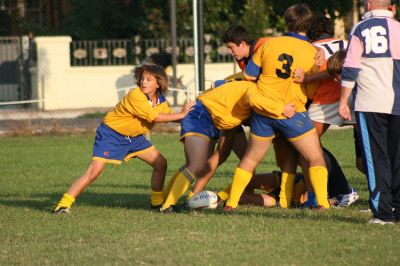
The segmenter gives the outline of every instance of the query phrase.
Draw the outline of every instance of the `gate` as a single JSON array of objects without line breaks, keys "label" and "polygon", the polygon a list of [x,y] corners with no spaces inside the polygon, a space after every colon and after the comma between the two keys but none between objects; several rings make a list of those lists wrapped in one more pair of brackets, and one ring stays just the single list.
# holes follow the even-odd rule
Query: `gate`
[{"label": "gate", "polygon": [[30,50],[30,42],[28,36],[19,37],[11,36],[9,37],[0,37],[0,102],[24,100],[28,100],[31,98],[30,77],[29,68]]}]

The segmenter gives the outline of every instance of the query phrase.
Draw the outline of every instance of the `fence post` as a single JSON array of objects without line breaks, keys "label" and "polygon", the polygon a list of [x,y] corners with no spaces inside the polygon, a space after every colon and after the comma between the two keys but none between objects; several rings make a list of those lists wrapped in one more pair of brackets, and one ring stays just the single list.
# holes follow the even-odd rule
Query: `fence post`
[{"label": "fence post", "polygon": [[[68,91],[68,86],[67,82],[63,82],[66,71],[70,68],[70,45],[72,38],[68,36],[63,36],[59,37],[36,37],[35,39],[37,51],[37,75],[36,79],[36,83],[33,87],[33,98],[42,99],[37,108],[44,110],[57,108],[57,98],[60,93],[58,92]],[[51,102],[46,100],[50,98],[53,98]]]}]

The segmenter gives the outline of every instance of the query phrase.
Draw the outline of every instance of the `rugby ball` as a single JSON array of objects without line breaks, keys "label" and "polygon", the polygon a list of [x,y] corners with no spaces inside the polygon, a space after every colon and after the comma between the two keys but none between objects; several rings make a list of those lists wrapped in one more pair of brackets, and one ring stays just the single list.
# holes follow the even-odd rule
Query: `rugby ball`
[{"label": "rugby ball", "polygon": [[201,191],[192,196],[189,200],[188,203],[189,208],[194,209],[214,209],[217,207],[218,199],[217,194],[211,191]]}]

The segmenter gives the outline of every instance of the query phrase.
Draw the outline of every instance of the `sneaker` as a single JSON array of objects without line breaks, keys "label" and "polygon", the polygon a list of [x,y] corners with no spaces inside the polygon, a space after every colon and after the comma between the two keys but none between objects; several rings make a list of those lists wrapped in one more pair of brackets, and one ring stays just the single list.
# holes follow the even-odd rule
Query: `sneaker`
[{"label": "sneaker", "polygon": [[71,212],[70,209],[71,208],[64,207],[60,207],[56,206],[51,212],[53,214],[69,214]]},{"label": "sneaker", "polygon": [[180,211],[181,210],[177,207],[178,206],[172,205],[167,208],[163,210],[162,211],[160,206],[160,209],[159,209],[161,213],[179,213]]},{"label": "sneaker", "polygon": [[232,212],[236,210],[237,209],[230,206],[225,206],[223,209],[224,212]]},{"label": "sneaker", "polygon": [[359,199],[359,196],[357,192],[353,189],[352,189],[351,193],[347,194],[342,194],[332,198],[330,200],[331,205],[335,207],[347,207],[352,204]]},{"label": "sneaker", "polygon": [[385,221],[378,218],[373,218],[367,223],[369,224],[373,224],[388,225],[392,225],[395,223],[392,221]]}]

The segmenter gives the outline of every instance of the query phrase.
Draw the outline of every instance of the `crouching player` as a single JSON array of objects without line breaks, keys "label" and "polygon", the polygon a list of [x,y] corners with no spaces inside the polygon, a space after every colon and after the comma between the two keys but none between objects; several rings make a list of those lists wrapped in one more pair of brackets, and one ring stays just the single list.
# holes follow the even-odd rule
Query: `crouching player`
[{"label": "crouching player", "polygon": [[134,76],[139,86],[129,92],[113,110],[106,114],[101,124],[97,129],[95,141],[93,149],[92,161],[83,175],[75,181],[63,196],[52,212],[57,214],[70,212],[70,208],[79,194],[91,184],[102,172],[106,163],[121,164],[122,161],[127,161],[132,158],[136,157],[150,165],[153,169],[151,181],[151,205],[155,208],[159,208],[163,201],[163,196],[162,192],[167,165],[167,161],[163,156],[143,135],[149,132],[155,123],[175,121],[182,120],[194,105],[194,102],[186,104],[179,113],[175,113],[169,108],[164,96],[168,88],[168,78],[163,68],[159,66],[151,64],[146,64],[134,69]]}]

